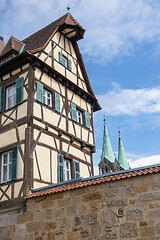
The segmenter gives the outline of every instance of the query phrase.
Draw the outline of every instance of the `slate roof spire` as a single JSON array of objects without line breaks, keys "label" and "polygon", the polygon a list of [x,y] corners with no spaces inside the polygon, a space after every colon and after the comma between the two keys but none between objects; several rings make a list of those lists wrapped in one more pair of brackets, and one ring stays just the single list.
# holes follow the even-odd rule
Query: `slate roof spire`
[{"label": "slate roof spire", "polygon": [[104,160],[102,159],[107,159],[112,163],[116,162],[115,161],[115,156],[113,151],[112,148],[110,140],[107,129],[105,117],[104,115],[104,130],[103,139],[103,143],[102,154],[100,163]]},{"label": "slate roof spire", "polygon": [[130,169],[130,167],[128,161],[127,161],[125,152],[122,141],[120,134],[120,130],[118,131],[119,137],[119,141],[118,156],[118,161],[120,165],[120,167],[124,169],[125,170]]}]

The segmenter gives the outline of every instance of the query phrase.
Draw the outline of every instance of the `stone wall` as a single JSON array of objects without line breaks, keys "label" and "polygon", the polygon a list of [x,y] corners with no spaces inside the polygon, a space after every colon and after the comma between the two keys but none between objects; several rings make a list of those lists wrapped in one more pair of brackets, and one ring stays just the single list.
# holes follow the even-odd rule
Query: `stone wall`
[{"label": "stone wall", "polygon": [[0,240],[81,240],[79,239],[88,240],[121,239],[138,240],[160,240],[160,172],[151,174],[133,177],[125,179],[107,182],[63,192],[56,193],[33,198],[27,200],[26,210],[25,214],[17,210],[6,212],[0,214]]}]

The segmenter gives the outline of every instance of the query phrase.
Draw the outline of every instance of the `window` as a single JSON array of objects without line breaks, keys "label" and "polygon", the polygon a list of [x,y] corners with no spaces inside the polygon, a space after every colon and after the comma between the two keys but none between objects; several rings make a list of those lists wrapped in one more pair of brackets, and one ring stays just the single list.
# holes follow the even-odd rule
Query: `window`
[{"label": "window", "polygon": [[82,116],[83,116],[81,111],[77,109],[76,111],[77,117],[77,121],[78,123],[83,124],[83,120]]},{"label": "window", "polygon": [[2,184],[4,182],[10,181],[12,177],[12,151],[8,151],[10,152],[6,152],[2,154],[2,169],[1,180]]},{"label": "window", "polygon": [[[77,108],[76,103],[75,105],[72,101],[71,104],[71,118],[72,120],[81,124],[83,124],[83,112],[78,109]],[[90,128],[90,117],[89,112],[85,111],[84,112],[85,121],[84,119],[85,123],[85,125],[89,130]]]},{"label": "window", "polygon": [[8,109],[14,107],[16,104],[16,85],[13,85],[9,87],[6,89],[6,109]]},{"label": "window", "polygon": [[2,183],[5,182],[16,179],[17,177],[17,167],[18,151],[18,146],[14,146],[10,151],[3,153],[2,152],[1,172],[1,181]]},{"label": "window", "polygon": [[64,159],[64,156],[60,154],[58,154],[58,181],[61,182],[67,181],[71,179],[71,165],[69,160]]},{"label": "window", "polygon": [[[11,86],[6,88],[6,110],[7,110],[23,102],[23,90],[24,78],[22,77],[16,80],[16,84],[15,84]],[[2,99],[3,99],[2,97],[3,91],[1,86],[0,103],[0,111],[2,111]]]},{"label": "window", "polygon": [[62,56],[62,65],[66,67],[66,69],[68,65],[67,61],[68,62],[66,57],[63,55]]},{"label": "window", "polygon": [[64,181],[67,181],[71,179],[71,174],[70,165],[70,161],[68,160],[64,160]]},{"label": "window", "polygon": [[44,89],[43,94],[43,103],[51,107],[52,107],[52,96],[51,92],[47,91],[49,90]]},{"label": "window", "polygon": [[60,63],[69,70],[72,71],[72,63],[70,59],[69,59],[60,52],[59,53],[59,63]]}]

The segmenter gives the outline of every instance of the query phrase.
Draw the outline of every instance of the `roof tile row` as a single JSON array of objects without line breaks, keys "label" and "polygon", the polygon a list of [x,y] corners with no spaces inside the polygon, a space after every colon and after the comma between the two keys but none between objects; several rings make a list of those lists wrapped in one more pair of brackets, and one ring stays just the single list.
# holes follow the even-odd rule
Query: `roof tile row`
[{"label": "roof tile row", "polygon": [[115,175],[105,176],[97,176],[97,178],[94,177],[89,180],[86,180],[79,182],[79,180],[73,184],[70,185],[67,183],[63,186],[54,187],[54,185],[52,189],[45,190],[47,191],[36,192],[24,198],[26,198],[27,199],[45,195],[47,195],[59,192],[67,191],[74,189],[85,187],[92,185],[100,184],[106,182],[114,181],[138,176],[143,175],[155,173],[160,172],[160,166],[155,166],[157,167],[154,167],[143,169],[127,172],[123,173],[119,173]]}]

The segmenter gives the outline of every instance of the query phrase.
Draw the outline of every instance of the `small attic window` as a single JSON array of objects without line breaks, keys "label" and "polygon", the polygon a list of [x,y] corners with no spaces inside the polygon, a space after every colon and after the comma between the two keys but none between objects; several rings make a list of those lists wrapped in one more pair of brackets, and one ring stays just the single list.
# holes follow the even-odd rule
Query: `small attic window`
[{"label": "small attic window", "polygon": [[71,71],[72,71],[72,64],[71,60],[70,60],[60,52],[59,53],[59,63],[60,63],[66,68]]}]

